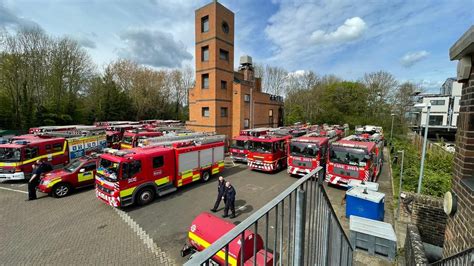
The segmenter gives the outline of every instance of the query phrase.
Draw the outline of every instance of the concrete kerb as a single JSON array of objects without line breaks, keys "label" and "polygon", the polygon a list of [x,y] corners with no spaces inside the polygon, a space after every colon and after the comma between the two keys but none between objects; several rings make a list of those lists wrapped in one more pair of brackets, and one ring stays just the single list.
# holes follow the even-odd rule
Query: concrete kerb
[{"label": "concrete kerb", "polygon": [[121,218],[137,235],[143,242],[146,246],[160,261],[164,265],[177,265],[173,259],[172,259],[163,251],[161,249],[147,233],[125,212],[119,209],[115,208],[114,209]]}]

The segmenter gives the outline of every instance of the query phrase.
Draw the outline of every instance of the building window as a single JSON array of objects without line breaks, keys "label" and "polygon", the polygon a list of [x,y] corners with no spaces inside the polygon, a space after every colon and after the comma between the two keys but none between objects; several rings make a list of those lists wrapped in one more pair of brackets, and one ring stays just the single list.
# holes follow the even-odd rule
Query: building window
[{"label": "building window", "polygon": [[268,118],[268,123],[270,127],[273,127],[273,111],[274,110],[270,109],[268,115],[269,115]]},{"label": "building window", "polygon": [[202,107],[202,116],[204,117],[208,117],[210,116],[210,112],[209,107]]},{"label": "building window", "polygon": [[248,129],[249,127],[249,119],[244,119],[244,129]]},{"label": "building window", "polygon": [[249,94],[245,94],[244,97],[244,102],[250,102],[250,95]]},{"label": "building window", "polygon": [[273,110],[271,108],[269,111],[269,116],[273,116]]},{"label": "building window", "polygon": [[226,107],[221,107],[220,109],[221,117],[227,117],[228,115],[228,108]]},{"label": "building window", "polygon": [[445,100],[431,100],[431,105],[445,105]]},{"label": "building window", "polygon": [[209,74],[202,74],[202,89],[208,89],[209,87]]},{"label": "building window", "polygon": [[229,34],[229,27],[228,23],[224,21],[222,24],[222,28],[223,32],[227,34],[228,32]]},{"label": "building window", "polygon": [[219,56],[221,60],[229,61],[229,52],[225,50],[221,49],[218,51],[220,51]]},{"label": "building window", "polygon": [[209,17],[207,16],[201,18],[201,32],[208,32],[209,30]]},{"label": "building window", "polygon": [[205,46],[201,47],[201,61],[209,61],[209,48],[208,46]]},{"label": "building window", "polygon": [[221,80],[221,89],[227,89],[227,82],[223,80]]},{"label": "building window", "polygon": [[437,115],[430,115],[429,120],[429,125],[438,126],[442,126],[443,124],[443,116]]}]

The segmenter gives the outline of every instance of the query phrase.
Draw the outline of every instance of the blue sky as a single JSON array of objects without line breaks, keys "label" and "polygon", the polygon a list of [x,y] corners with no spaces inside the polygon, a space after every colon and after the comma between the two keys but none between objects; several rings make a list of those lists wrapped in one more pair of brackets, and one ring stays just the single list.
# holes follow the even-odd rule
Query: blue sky
[{"label": "blue sky", "polygon": [[[347,79],[357,80],[367,72],[384,70],[394,74],[399,81],[411,80],[429,90],[436,90],[447,77],[455,76],[456,62],[449,62],[448,51],[451,46],[474,22],[474,0],[428,1],[368,0],[364,1],[322,0],[221,0],[220,2],[232,10],[236,16],[235,57],[245,54],[251,55],[256,62],[283,67],[290,71],[312,70],[321,75],[334,74]],[[0,0],[0,26],[12,32],[21,26],[37,25],[53,36],[68,36],[79,41],[89,53],[99,69],[112,60],[122,57],[130,58],[144,64],[159,68],[175,68],[194,64],[194,10],[210,1],[196,0]]]}]

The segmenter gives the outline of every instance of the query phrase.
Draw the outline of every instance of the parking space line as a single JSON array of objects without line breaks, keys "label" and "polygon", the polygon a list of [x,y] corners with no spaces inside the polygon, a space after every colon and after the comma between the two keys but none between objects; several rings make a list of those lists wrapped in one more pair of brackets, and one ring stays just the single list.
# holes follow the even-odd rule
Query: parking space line
[{"label": "parking space line", "polygon": [[126,224],[128,224],[130,228],[134,231],[148,248],[158,257],[163,264],[168,265],[175,265],[174,259],[172,259],[163,251],[157,245],[151,237],[147,234],[145,230],[141,228],[139,224],[134,221],[127,213],[119,209],[115,208],[114,209]]},{"label": "parking space line", "polygon": [[19,190],[13,189],[8,188],[0,187],[0,189],[11,191],[17,192],[21,193],[28,194],[28,192]]}]

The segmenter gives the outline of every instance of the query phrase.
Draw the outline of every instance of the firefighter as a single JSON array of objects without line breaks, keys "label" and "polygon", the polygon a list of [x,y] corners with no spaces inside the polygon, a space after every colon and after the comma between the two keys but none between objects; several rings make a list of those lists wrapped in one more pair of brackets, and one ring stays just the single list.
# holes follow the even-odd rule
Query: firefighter
[{"label": "firefighter", "polygon": [[226,185],[224,198],[225,204],[224,215],[221,217],[225,218],[228,217],[228,212],[230,208],[232,215],[231,213],[230,218],[235,218],[235,200],[236,192],[234,188],[229,181],[227,181],[225,187]]},{"label": "firefighter", "polygon": [[44,173],[49,169],[46,168],[48,168],[46,164],[40,160],[37,160],[33,167],[32,177],[29,179],[28,186],[28,201],[29,201],[37,199],[36,192],[36,187],[39,185],[41,176]]},{"label": "firefighter", "polygon": [[225,202],[225,197],[224,199],[225,189],[226,180],[221,176],[220,177],[219,175],[217,188],[218,192],[217,198],[215,203],[213,209],[211,209],[212,212],[216,212],[221,200],[224,200],[224,204]]}]

